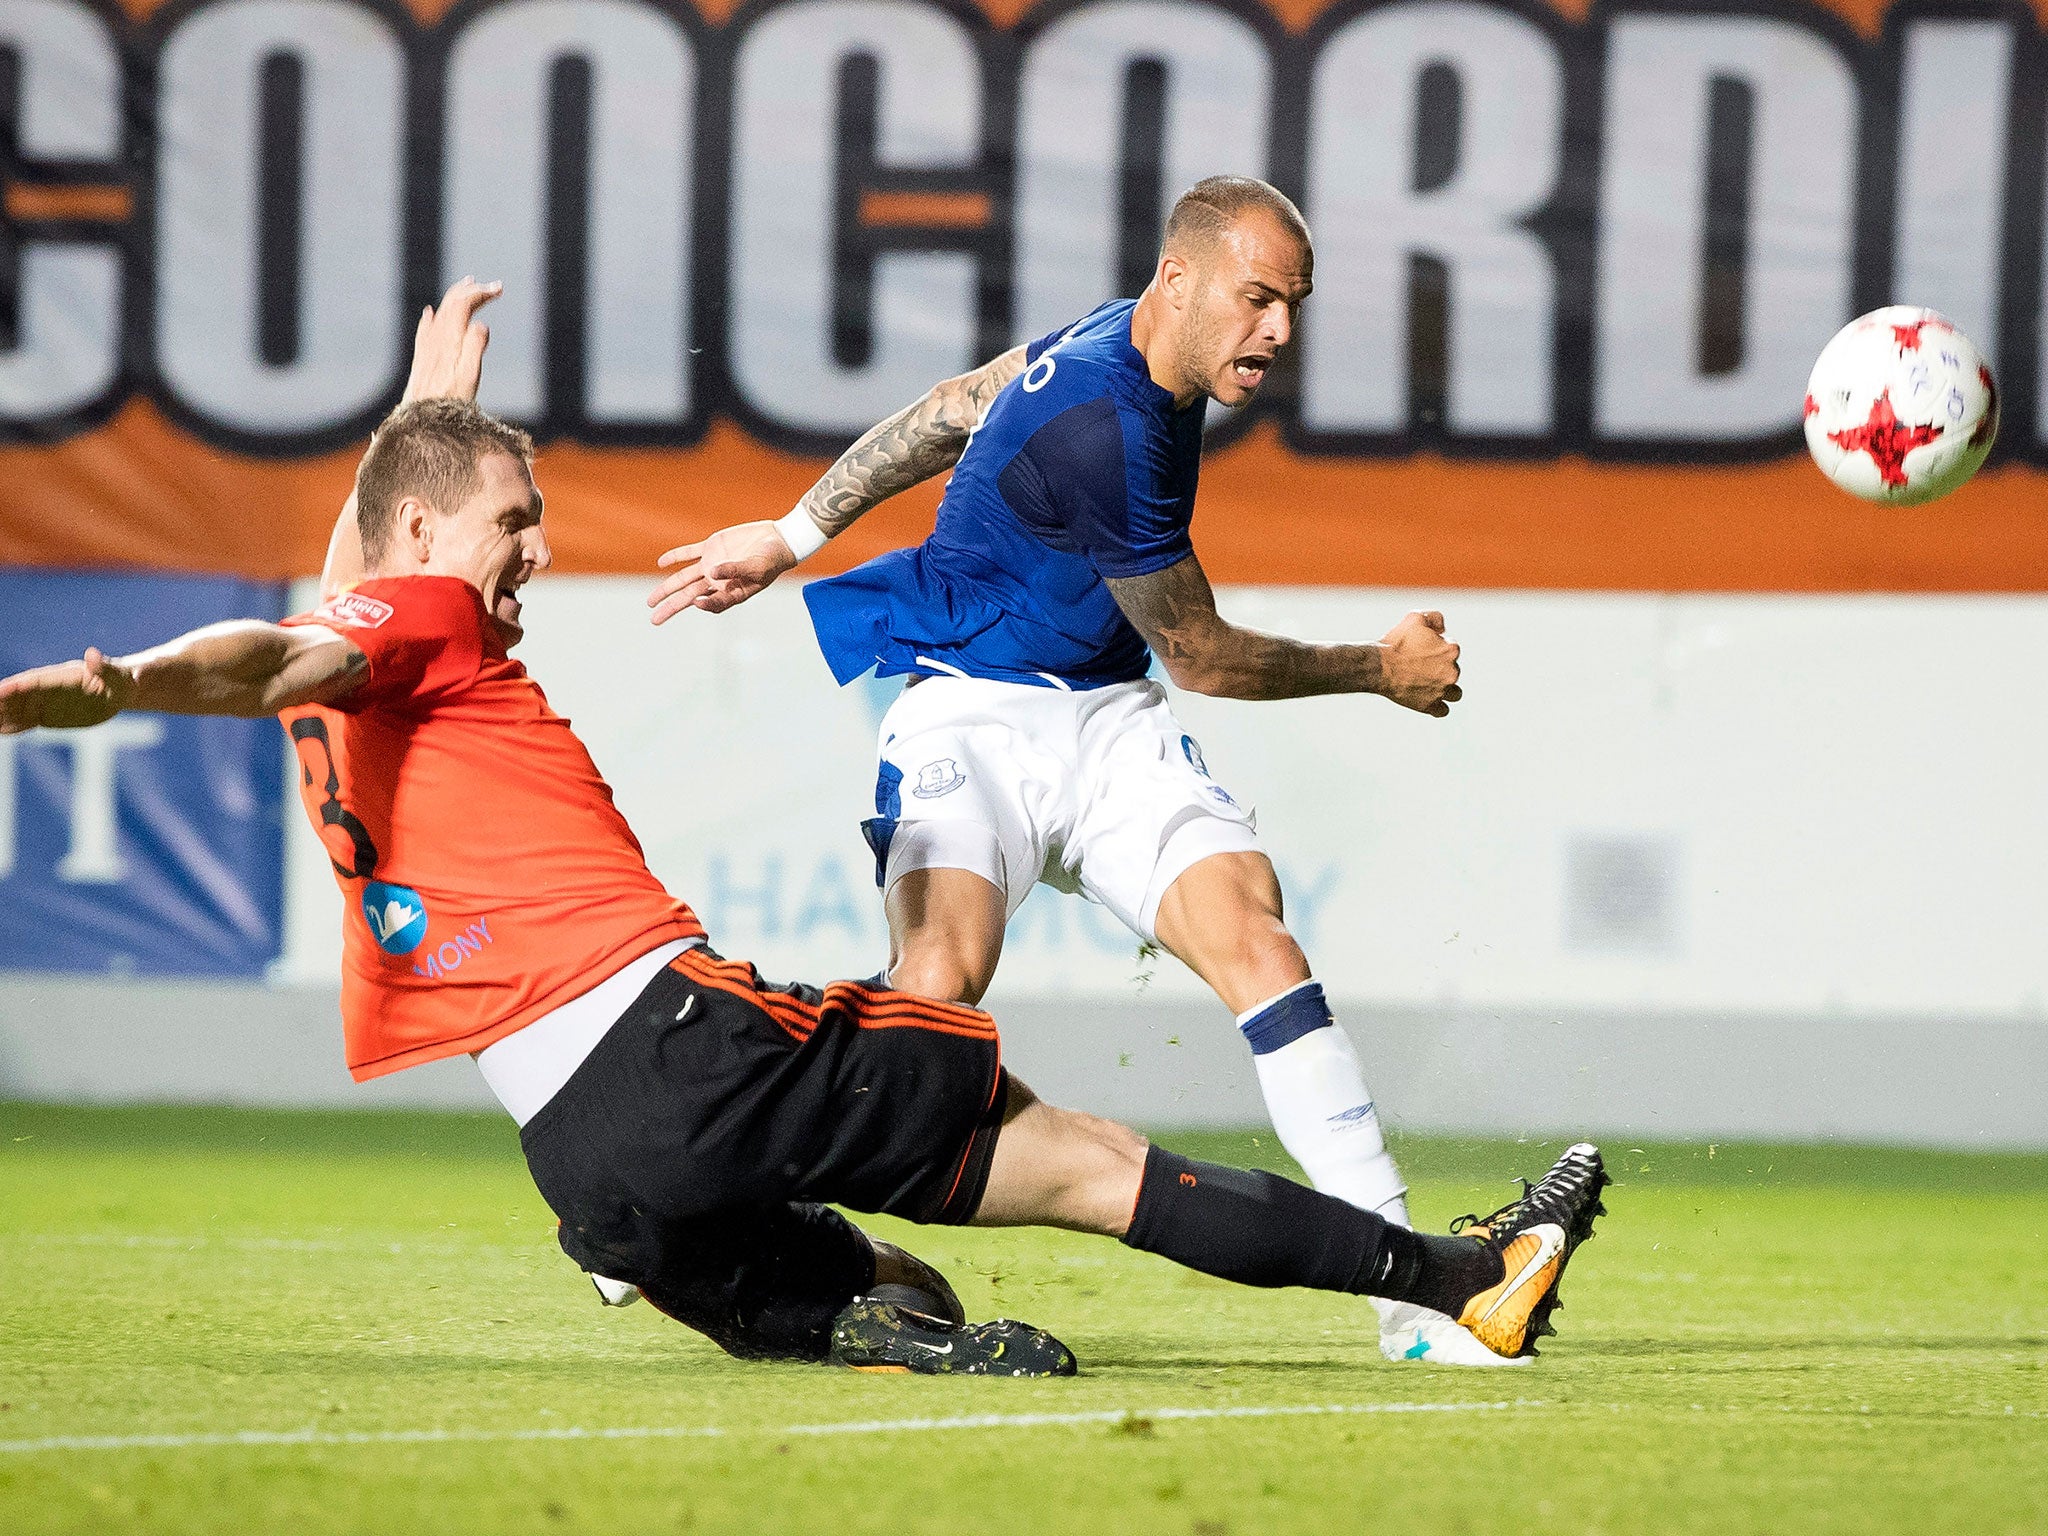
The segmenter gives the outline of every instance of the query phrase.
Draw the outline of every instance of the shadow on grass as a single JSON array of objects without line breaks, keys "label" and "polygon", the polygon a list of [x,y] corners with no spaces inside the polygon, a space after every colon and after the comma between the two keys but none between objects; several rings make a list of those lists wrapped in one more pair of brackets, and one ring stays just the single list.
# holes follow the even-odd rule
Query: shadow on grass
[{"label": "shadow on grass", "polygon": [[1619,1357],[1676,1356],[1812,1355],[1869,1354],[1930,1354],[2021,1351],[2048,1348],[2048,1339],[2028,1336],[1961,1337],[1948,1335],[1886,1338],[1856,1337],[1681,1339],[1575,1340],[1570,1347],[1573,1354]]},{"label": "shadow on grass", "polygon": [[1254,1375],[1302,1375],[1350,1378],[1379,1370],[1384,1364],[1374,1348],[1369,1358],[1362,1353],[1357,1360],[1318,1359],[1244,1359],[1213,1355],[1198,1357],[1122,1353],[1100,1354],[1087,1350],[1084,1343],[1074,1345],[1084,1373],[1109,1370],[1154,1371],[1244,1372]]},{"label": "shadow on grass", "polygon": [[[235,1368],[240,1375],[252,1378],[370,1379],[474,1377],[481,1383],[510,1379],[541,1381],[557,1376],[574,1377],[598,1366],[609,1384],[619,1391],[651,1387],[686,1387],[694,1394],[738,1388],[755,1381],[850,1380],[837,1368],[793,1362],[742,1362],[687,1346],[672,1353],[593,1357],[585,1352],[541,1346],[510,1354],[466,1350],[386,1351],[367,1344],[354,1350],[279,1349],[245,1354]],[[1235,1358],[1223,1353],[1198,1357],[1181,1354],[1149,1354],[1124,1348],[1105,1354],[1089,1348],[1084,1337],[1075,1336],[1083,1376],[1108,1371],[1214,1374],[1224,1370],[1242,1379],[1291,1376],[1337,1379],[1379,1374],[1384,1364],[1375,1351],[1353,1359]],[[199,1368],[207,1364],[196,1356],[161,1363]],[[956,1376],[935,1379],[963,1381],[971,1378]]]}]

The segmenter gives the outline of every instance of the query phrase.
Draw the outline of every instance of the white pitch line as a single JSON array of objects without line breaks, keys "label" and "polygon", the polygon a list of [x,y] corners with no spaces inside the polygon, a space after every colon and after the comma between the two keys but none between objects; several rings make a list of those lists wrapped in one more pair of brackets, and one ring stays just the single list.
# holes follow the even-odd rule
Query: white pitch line
[{"label": "white pitch line", "polygon": [[[176,1435],[66,1436],[0,1442],[0,1456],[69,1451],[429,1444],[720,1438],[736,1432],[719,1426],[572,1427],[515,1429],[430,1429],[371,1432],[318,1431],[313,1429]],[[1172,1421],[1493,1411],[1544,1406],[1537,1400],[1491,1402],[1328,1404],[1224,1407],[1164,1407],[1146,1410],[1113,1409],[1067,1413],[997,1414],[796,1424],[746,1431],[769,1436],[831,1436],[1109,1424],[1133,1421]]]}]

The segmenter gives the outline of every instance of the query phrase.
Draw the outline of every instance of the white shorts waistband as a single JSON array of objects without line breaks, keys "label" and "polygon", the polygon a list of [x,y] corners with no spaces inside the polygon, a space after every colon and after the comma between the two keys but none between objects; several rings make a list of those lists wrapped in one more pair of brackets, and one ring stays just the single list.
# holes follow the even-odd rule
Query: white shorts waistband
[{"label": "white shorts waistband", "polygon": [[522,1128],[551,1100],[655,975],[685,950],[700,946],[701,939],[669,942],[631,961],[593,987],[481,1051],[475,1058],[488,1087]]}]

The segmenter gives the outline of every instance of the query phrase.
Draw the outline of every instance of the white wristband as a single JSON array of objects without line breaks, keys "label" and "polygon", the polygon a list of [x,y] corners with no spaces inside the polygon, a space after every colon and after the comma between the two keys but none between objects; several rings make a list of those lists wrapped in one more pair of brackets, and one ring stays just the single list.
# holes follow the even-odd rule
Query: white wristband
[{"label": "white wristband", "polygon": [[819,529],[805,510],[799,507],[775,522],[774,526],[791,550],[796,561],[800,563],[819,550],[828,542],[828,535]]}]

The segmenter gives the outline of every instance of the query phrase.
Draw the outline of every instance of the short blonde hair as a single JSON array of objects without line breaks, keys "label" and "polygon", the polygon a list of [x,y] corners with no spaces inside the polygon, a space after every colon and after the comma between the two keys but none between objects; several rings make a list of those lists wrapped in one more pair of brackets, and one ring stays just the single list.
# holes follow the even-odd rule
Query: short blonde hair
[{"label": "short blonde hair", "polygon": [[401,404],[376,429],[356,477],[357,521],[366,565],[376,565],[389,543],[399,502],[413,495],[443,513],[452,512],[475,493],[481,483],[481,462],[495,453],[509,453],[530,469],[535,444],[527,432],[491,416],[470,401],[434,397]]}]

